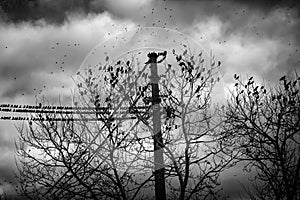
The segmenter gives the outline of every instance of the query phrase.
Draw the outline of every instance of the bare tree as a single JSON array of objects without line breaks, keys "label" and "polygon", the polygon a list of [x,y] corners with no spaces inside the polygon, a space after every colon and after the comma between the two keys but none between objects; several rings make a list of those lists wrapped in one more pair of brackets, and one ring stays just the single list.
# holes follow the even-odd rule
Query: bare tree
[{"label": "bare tree", "polygon": [[[127,144],[131,144],[129,133],[122,132],[120,127],[110,124],[108,120],[103,122],[90,122],[83,118],[79,117],[79,121],[74,121],[74,114],[61,114],[61,117],[66,121],[44,120],[55,118],[51,114],[47,113],[38,117],[42,120],[32,122],[19,128],[20,136],[20,141],[17,145],[19,159],[18,164],[19,168],[21,185],[20,192],[30,199],[131,199],[135,199],[138,193],[148,180],[143,180],[134,177],[136,172],[135,165],[136,158],[140,149],[133,149]],[[127,153],[134,151],[136,154],[128,155],[124,155],[125,149]]]},{"label": "bare tree", "polygon": [[228,152],[233,151],[239,152],[239,160],[246,162],[245,169],[248,172],[255,172],[255,176],[253,180],[253,186],[255,190],[251,195],[251,199],[282,199],[295,200],[300,198],[300,189],[299,185],[300,175],[300,117],[299,93],[300,79],[298,75],[288,77],[284,76],[280,78],[280,82],[278,86],[270,86],[260,85],[254,81],[252,76],[245,82],[241,81],[238,75],[233,75],[236,81],[235,88],[232,92],[227,104],[221,111],[224,122],[222,137],[223,150]]},{"label": "bare tree", "polygon": [[170,64],[166,65],[166,76],[162,78],[161,85],[163,93],[168,97],[163,100],[162,104],[166,112],[164,125],[165,143],[165,153],[167,157],[166,161],[168,178],[167,181],[170,192],[175,199],[219,199],[222,198],[218,195],[219,183],[218,179],[221,172],[231,165],[233,155],[224,155],[217,143],[216,130],[220,123],[213,117],[214,113],[214,109],[211,104],[213,87],[220,79],[218,72],[221,62],[214,59],[213,57],[208,60],[204,60],[202,53],[196,54],[187,48],[180,55],[173,51],[177,63],[177,67],[172,68]]},{"label": "bare tree", "polygon": [[[78,87],[78,93],[74,97],[75,112],[60,114],[65,121],[46,120],[56,117],[48,113],[38,116],[41,120],[32,122],[19,128],[20,139],[17,145],[19,159],[20,179],[22,183],[21,192],[34,199],[39,198],[75,199],[152,199],[154,186],[153,172],[153,124],[151,120],[151,86],[149,70],[149,63],[141,62],[139,58],[146,55],[140,53],[134,57],[129,57],[112,61],[107,56],[104,64],[88,67],[77,73],[76,83]],[[215,130],[219,124],[212,117],[213,111],[211,107],[211,94],[213,87],[219,80],[217,76],[217,70],[221,63],[214,60],[206,61],[201,52],[197,55],[185,46],[183,53],[173,52],[173,61],[165,61],[160,64],[163,70],[159,78],[160,98],[163,116],[162,121],[162,131],[164,143],[165,165],[165,175],[169,199],[220,199],[217,194],[219,187],[218,177],[223,170],[230,166],[233,156],[223,153],[217,141]],[[90,109],[82,112],[82,108]]]}]

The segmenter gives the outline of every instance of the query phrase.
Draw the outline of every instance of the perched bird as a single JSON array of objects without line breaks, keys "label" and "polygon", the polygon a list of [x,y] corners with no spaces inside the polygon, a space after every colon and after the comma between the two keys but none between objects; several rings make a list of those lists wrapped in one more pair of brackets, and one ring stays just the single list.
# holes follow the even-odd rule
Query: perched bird
[{"label": "perched bird", "polygon": [[239,79],[239,76],[236,74],[234,74],[234,78],[237,79]]},{"label": "perched bird", "polygon": [[281,81],[285,80],[286,76],[282,76],[279,80]]},{"label": "perched bird", "polygon": [[200,91],[201,87],[199,84],[197,88],[195,91],[195,93],[198,93]]},{"label": "perched bird", "polygon": [[166,72],[167,74],[169,72],[172,66],[173,65],[169,64],[168,65]]},{"label": "perched bird", "polygon": [[179,62],[182,58],[182,56],[180,55],[176,57],[177,62]]}]

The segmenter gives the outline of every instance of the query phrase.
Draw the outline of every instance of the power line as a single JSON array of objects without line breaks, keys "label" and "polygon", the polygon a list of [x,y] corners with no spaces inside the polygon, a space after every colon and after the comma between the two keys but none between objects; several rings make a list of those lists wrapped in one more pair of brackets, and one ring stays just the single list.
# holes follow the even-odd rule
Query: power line
[{"label": "power line", "polygon": [[[97,116],[101,114],[108,115],[112,113],[113,109],[106,107],[81,107],[59,106],[35,106],[31,105],[11,104],[2,104],[0,107],[0,112],[7,113],[12,113],[29,114],[33,113],[38,114],[51,114],[56,115],[60,114],[71,115],[95,115]],[[11,116],[0,116],[0,120],[13,120],[18,121],[18,120],[41,121],[93,121],[104,120],[107,118],[94,117],[96,118],[71,118],[73,117],[68,118],[46,117],[41,116],[37,117],[31,116],[33,117]],[[122,107],[114,114],[123,114],[128,113],[126,114],[132,115],[138,113],[146,113],[150,106],[141,106],[137,107]],[[132,116],[130,117],[116,117],[111,119],[115,120],[119,120],[136,119],[136,117]]]}]

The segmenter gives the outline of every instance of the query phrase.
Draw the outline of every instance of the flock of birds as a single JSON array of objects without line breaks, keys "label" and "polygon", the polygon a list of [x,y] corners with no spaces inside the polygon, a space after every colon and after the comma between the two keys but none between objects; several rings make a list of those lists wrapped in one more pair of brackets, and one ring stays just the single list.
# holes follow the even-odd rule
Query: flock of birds
[{"label": "flock of birds", "polygon": [[[142,20],[146,21],[146,25],[149,26],[167,28],[169,25],[172,26],[176,23],[176,13],[173,8],[169,8],[165,6],[161,8],[152,8],[150,16],[142,15]],[[77,42],[73,43],[55,42],[49,46],[50,54],[51,54],[57,51],[62,51],[60,47],[64,46],[64,48],[67,47],[67,51],[63,52],[61,56],[53,63],[53,69],[49,73],[54,76],[58,73],[65,73],[67,69],[71,67],[67,61],[67,58],[71,55],[74,48],[81,48],[81,44]],[[41,83],[41,88],[33,88],[33,93],[37,94],[41,94],[47,87],[47,83]],[[252,33],[258,37],[263,37],[263,32],[260,32],[257,25],[252,25]],[[247,14],[248,10],[244,9],[234,11],[233,16],[240,17]],[[2,52],[9,51],[10,49],[9,44],[5,44],[5,41],[0,41],[0,48]],[[299,53],[298,49],[293,46],[297,44],[295,44],[291,41],[287,41],[287,45],[291,48],[294,48],[295,53]],[[18,81],[19,77],[12,74],[8,74],[8,77],[12,77],[13,81]],[[218,41],[219,45],[231,42],[224,38],[223,40]],[[219,3],[215,5],[217,10],[218,8],[222,13],[222,5]],[[291,6],[286,8],[286,11],[289,12],[293,11],[293,7]],[[266,17],[262,17],[260,22],[256,23],[260,24],[267,20]],[[295,22],[288,18],[287,23],[291,24]],[[22,92],[18,94],[23,96],[27,93]],[[138,28],[142,27],[144,25],[137,24]],[[127,27],[125,27],[124,31],[128,31]],[[201,40],[205,38],[205,36],[201,36]],[[115,24],[112,24],[112,28],[116,26]],[[281,7],[276,7],[273,9],[278,9]],[[111,35],[111,33],[109,32],[106,34]],[[63,88],[66,86],[62,85],[61,87]],[[164,15],[163,18],[159,15]],[[177,26],[176,30],[180,29]],[[150,19],[153,22],[149,22]],[[290,56],[294,56],[291,53]],[[299,54],[295,55],[299,57]],[[297,62],[300,63],[300,60]],[[163,0],[164,2],[167,0]],[[161,17],[161,19],[157,18]],[[114,47],[117,48],[117,46]]]}]

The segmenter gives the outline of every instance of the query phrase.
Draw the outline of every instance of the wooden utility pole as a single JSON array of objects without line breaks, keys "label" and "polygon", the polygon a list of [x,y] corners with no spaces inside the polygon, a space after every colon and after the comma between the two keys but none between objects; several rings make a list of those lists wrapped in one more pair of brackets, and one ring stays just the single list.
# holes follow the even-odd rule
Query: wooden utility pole
[{"label": "wooden utility pole", "polygon": [[163,141],[161,129],[161,112],[160,101],[159,88],[158,84],[159,78],[157,70],[157,58],[161,55],[154,52],[148,54],[151,71],[150,81],[152,88],[152,113],[153,129],[154,151],[154,167],[155,189],[155,196],[156,200],[166,200],[165,179],[164,174],[165,176],[165,171],[163,154],[163,150],[164,146]]}]

